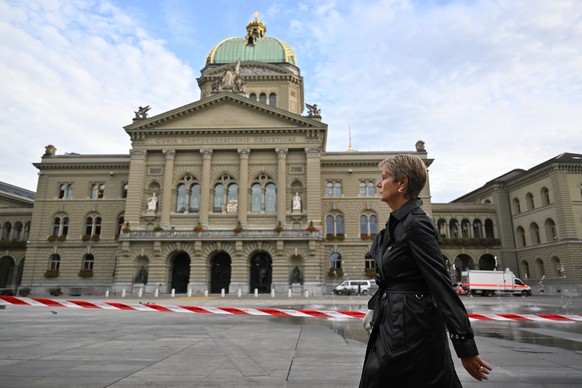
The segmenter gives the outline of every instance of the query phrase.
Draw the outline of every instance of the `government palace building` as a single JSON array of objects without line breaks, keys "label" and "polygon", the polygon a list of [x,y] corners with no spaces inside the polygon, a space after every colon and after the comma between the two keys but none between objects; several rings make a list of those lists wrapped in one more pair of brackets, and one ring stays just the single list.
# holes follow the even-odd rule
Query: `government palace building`
[{"label": "government palace building", "polygon": [[[136,108],[134,120],[123,128],[132,142],[129,154],[58,154],[56,146],[48,145],[35,167],[39,170],[36,193],[0,181],[0,292],[44,297],[58,289],[65,295],[143,294],[170,293],[195,295],[230,293],[327,294],[342,280],[374,278],[376,265],[368,253],[375,234],[384,227],[390,211],[379,199],[376,184],[380,171],[377,164],[397,151],[358,151],[326,152],[328,129],[317,106],[304,102],[304,82],[293,50],[287,43],[267,35],[264,23],[255,16],[238,37],[224,40],[210,50],[198,81],[201,99],[151,117],[147,106]],[[511,270],[537,293],[582,295],[582,154],[563,153],[530,169],[514,169],[450,203],[432,203],[429,183],[420,194],[425,210],[432,217],[442,237],[442,256],[454,282],[458,282],[466,269]],[[419,156],[429,168],[432,162],[421,139],[404,152]]]}]

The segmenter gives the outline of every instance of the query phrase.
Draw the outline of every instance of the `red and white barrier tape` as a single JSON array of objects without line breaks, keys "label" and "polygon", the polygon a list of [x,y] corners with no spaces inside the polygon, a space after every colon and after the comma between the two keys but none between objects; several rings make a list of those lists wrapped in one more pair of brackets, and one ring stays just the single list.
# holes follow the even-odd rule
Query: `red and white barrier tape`
[{"label": "red and white barrier tape", "polygon": [[[19,306],[76,308],[113,310],[122,310],[150,312],[165,312],[211,314],[268,316],[283,317],[311,317],[332,319],[345,318],[354,318],[361,319],[366,313],[362,311],[338,310],[287,309],[267,308],[246,308],[224,307],[205,307],[184,305],[180,306],[172,305],[163,305],[152,303],[137,304],[113,302],[91,302],[79,300],[59,300],[44,298],[32,298],[5,296],[0,296],[0,303]],[[492,321],[503,321],[582,322],[582,315],[536,314],[479,314],[473,313],[468,315],[471,320]]]}]

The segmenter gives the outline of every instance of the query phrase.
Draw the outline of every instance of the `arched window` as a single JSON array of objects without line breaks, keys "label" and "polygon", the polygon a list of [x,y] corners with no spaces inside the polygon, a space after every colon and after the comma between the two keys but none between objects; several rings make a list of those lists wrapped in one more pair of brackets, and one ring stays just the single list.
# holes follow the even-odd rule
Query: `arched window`
[{"label": "arched window", "polygon": [[257,96],[256,93],[251,93],[249,96],[250,99],[255,101],[257,100]]},{"label": "arched window", "polygon": [[373,214],[368,215],[364,214],[360,216],[360,231],[361,237],[374,237],[377,232],[377,217]]},{"label": "arched window", "polygon": [[367,192],[366,183],[364,182],[360,182],[359,187],[359,196],[362,197],[366,197]]},{"label": "arched window", "polygon": [[276,186],[271,178],[264,174],[260,174],[255,180],[251,187],[251,212],[257,213],[262,212],[267,212],[271,213],[276,212],[277,203],[276,192]]},{"label": "arched window", "polygon": [[367,181],[361,181],[359,185],[359,196],[362,197],[374,197],[375,195],[375,185],[373,182]]},{"label": "arched window", "polygon": [[91,254],[87,254],[83,257],[82,264],[82,269],[85,270],[92,271],[94,266],[94,256]]},{"label": "arched window", "polygon": [[535,208],[534,203],[534,199],[533,194],[529,193],[527,193],[526,196],[526,201],[528,210],[532,210]]},{"label": "arched window", "polygon": [[225,189],[223,183],[219,183],[215,185],[214,190],[214,202],[213,211],[216,212],[222,212],[225,204]]},{"label": "arched window", "polygon": [[102,220],[101,217],[87,217],[86,220],[86,225],[85,234],[90,236],[95,235],[100,235],[101,229]]},{"label": "arched window", "polygon": [[485,237],[488,238],[494,238],[494,234],[493,223],[491,219],[486,219],[485,222]]},{"label": "arched window", "polygon": [[547,187],[543,187],[540,192],[542,203],[543,206],[547,206],[550,204],[550,200],[549,191]]},{"label": "arched window", "polygon": [[376,186],[374,182],[369,182],[367,183],[368,193],[368,197],[373,197],[376,195],[375,188],[376,190]]},{"label": "arched window", "polygon": [[481,220],[477,219],[473,221],[473,237],[476,238],[482,238],[482,225]]},{"label": "arched window", "polygon": [[115,235],[118,236],[121,234],[121,231],[124,226],[125,222],[125,219],[123,215],[120,215],[117,220],[116,231]]},{"label": "arched window", "polygon": [[470,224],[469,220],[465,219],[464,218],[461,222],[462,239],[463,238],[470,238]]},{"label": "arched window", "polygon": [[105,184],[101,183],[93,183],[90,187],[90,198],[93,199],[98,199],[103,198],[104,194],[105,186]]},{"label": "arched window", "polygon": [[11,238],[12,228],[12,224],[9,222],[5,222],[2,228],[1,235],[1,240],[10,240]]},{"label": "arched window", "polygon": [[328,215],[326,218],[326,233],[328,236],[333,236],[344,237],[344,217],[340,214],[336,214],[334,215]]},{"label": "arched window", "polygon": [[59,199],[72,199],[73,197],[73,184],[71,183],[64,183],[59,185]]},{"label": "arched window", "polygon": [[532,244],[539,244],[541,243],[540,239],[540,235],[539,226],[535,222],[530,225],[530,230],[531,234]]},{"label": "arched window", "polygon": [[53,254],[50,256],[49,263],[49,269],[58,271],[60,267],[60,256],[57,254]]},{"label": "arched window", "polygon": [[238,185],[235,183],[233,183],[228,185],[227,194],[227,212],[230,213],[236,213],[238,210]]},{"label": "arched window", "polygon": [[517,240],[516,242],[518,247],[524,247],[527,245],[526,244],[525,232],[523,228],[524,227],[518,226],[516,230],[516,234]]},{"label": "arched window", "polygon": [[326,185],[326,197],[333,197],[333,183],[329,182]]},{"label": "arched window", "polygon": [[524,275],[526,282],[527,280],[527,279],[531,277],[530,272],[529,264],[526,260],[522,260],[521,263],[521,271]]},{"label": "arched window", "polygon": [[553,220],[548,218],[545,222],[546,235],[548,242],[552,242],[557,240],[558,238],[557,233],[556,226]]},{"label": "arched window", "polygon": [[514,198],[512,202],[513,204],[512,209],[513,207],[513,214],[516,215],[521,213],[521,211],[520,202],[518,198]]},{"label": "arched window", "polygon": [[441,238],[447,238],[448,236],[448,231],[447,222],[446,220],[441,218],[437,222],[437,226],[438,232]]},{"label": "arched window", "polygon": [[65,216],[63,217],[56,217],[54,218],[53,227],[53,235],[58,236],[66,236],[68,233],[69,218]]},{"label": "arched window", "polygon": [[342,258],[341,254],[337,252],[333,252],[330,256],[330,268],[333,269],[341,269],[342,267]]},{"label": "arched window", "polygon": [[341,182],[335,181],[331,181],[326,183],[326,196],[329,197],[341,197],[342,195],[342,186]]},{"label": "arched window", "polygon": [[337,197],[341,197],[342,195],[342,184],[339,182],[335,182],[334,187],[334,196]]},{"label": "arched window", "polygon": [[541,258],[537,258],[535,261],[535,265],[537,273],[538,273],[540,278],[546,275],[545,272],[545,268],[543,260]]},{"label": "arched window", "polygon": [[193,183],[190,189],[190,212],[199,212],[200,210],[201,187],[198,183],[197,183]]},{"label": "arched window", "polygon": [[275,107],[276,107],[277,103],[276,93],[271,93],[269,96],[269,105]]},{"label": "arched window", "polygon": [[459,228],[458,221],[455,219],[451,219],[449,222],[449,234],[450,238],[458,238],[459,236]]},{"label": "arched window", "polygon": [[261,93],[259,96],[259,102],[266,104],[267,102],[267,97],[265,93]]},{"label": "arched window", "polygon": [[563,277],[564,275],[564,267],[561,262],[561,261],[558,257],[554,256],[551,258],[552,270],[552,276],[555,277]]},{"label": "arched window", "polygon": [[187,191],[186,185],[182,183],[180,184],[179,184],[177,189],[176,206],[176,212],[180,213],[184,213],[186,209]]}]

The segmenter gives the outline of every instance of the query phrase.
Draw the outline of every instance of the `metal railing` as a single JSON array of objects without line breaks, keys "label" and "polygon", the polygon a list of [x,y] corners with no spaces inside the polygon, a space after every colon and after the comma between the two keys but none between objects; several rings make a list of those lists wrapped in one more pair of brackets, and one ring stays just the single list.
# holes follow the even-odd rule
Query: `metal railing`
[{"label": "metal railing", "polygon": [[235,240],[255,240],[259,239],[274,240],[291,240],[295,239],[308,240],[316,240],[320,238],[319,232],[310,232],[303,230],[285,230],[281,232],[260,230],[244,230],[238,233],[231,230],[207,230],[200,232],[176,230],[168,231],[133,231],[126,233],[122,233],[119,237],[119,241],[154,240],[175,241],[228,239]]}]

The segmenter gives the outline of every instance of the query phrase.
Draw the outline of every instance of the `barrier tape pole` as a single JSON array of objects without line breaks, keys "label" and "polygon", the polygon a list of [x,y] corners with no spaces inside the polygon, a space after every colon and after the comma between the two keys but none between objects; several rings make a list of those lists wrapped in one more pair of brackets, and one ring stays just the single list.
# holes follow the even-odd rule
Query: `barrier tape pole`
[{"label": "barrier tape pole", "polygon": [[[185,305],[180,306],[174,305],[164,305],[152,303],[93,302],[78,300],[59,300],[44,298],[35,298],[4,296],[0,296],[0,303],[17,306],[46,307],[93,309],[156,312],[194,313],[201,314],[242,315],[281,317],[308,317],[332,319],[360,319],[365,316],[365,312],[352,310],[336,310],[290,309],[264,308],[208,307]],[[549,322],[582,322],[582,315],[538,314],[484,314],[472,313],[468,315],[470,320],[491,321],[526,321]]]}]

